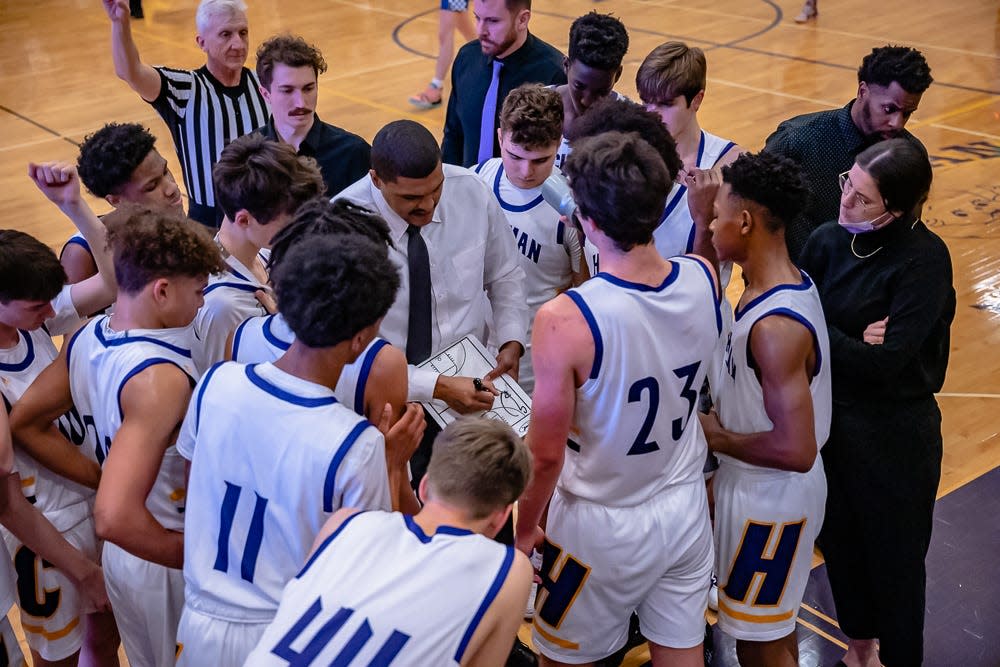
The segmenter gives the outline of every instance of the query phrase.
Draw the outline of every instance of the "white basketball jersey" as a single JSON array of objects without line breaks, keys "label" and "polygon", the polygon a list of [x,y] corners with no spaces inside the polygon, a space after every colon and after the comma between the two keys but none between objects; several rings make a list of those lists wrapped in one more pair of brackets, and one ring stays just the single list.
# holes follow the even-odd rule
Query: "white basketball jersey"
[{"label": "white basketball jersey", "polygon": [[706,376],[709,359],[715,352],[722,325],[719,302],[708,267],[689,256],[670,260],[672,270],[658,288],[629,282],[604,273],[567,292],[583,314],[594,340],[595,358],[589,377],[576,391],[575,421],[558,486],[564,492],[606,506],[636,506],[668,486],[701,480],[707,445],[696,412],[698,392]]},{"label": "white basketball jersey", "polygon": [[387,509],[391,507],[382,434],[365,419],[339,403],[329,389],[283,372],[270,363],[249,365],[227,362],[212,368],[196,389],[178,440],[178,451],[191,461],[185,540],[186,604],[198,611],[223,620],[268,622],[277,608],[282,589],[301,567],[319,530],[332,513],[344,506],[366,509]]},{"label": "white basketball jersey", "polygon": [[[67,530],[91,514],[91,502],[95,491],[60,476],[39,464],[21,448],[14,448],[15,468],[21,477],[22,490],[26,498],[35,505],[60,532]],[[41,328],[30,332],[21,329],[18,342],[14,347],[0,350],[0,393],[8,412],[42,371],[57,358],[57,350],[46,330]],[[79,447],[84,443],[84,425],[75,407],[54,422],[65,437]]]},{"label": "white basketball jersey", "polygon": [[441,525],[433,535],[426,535],[411,517],[397,513],[367,512],[350,516],[319,548],[285,590],[278,614],[245,664],[249,667],[328,665],[437,666],[459,664],[475,631],[508,576],[515,555],[512,548],[466,530]]},{"label": "white basketball jersey", "polygon": [[266,311],[255,296],[256,291],[270,289],[257,281],[250,270],[232,255],[225,255],[227,271],[209,276],[204,293],[205,302],[194,320],[194,329],[201,342],[194,349],[194,360],[199,373],[204,373],[214,364],[225,359],[226,342],[239,323],[250,317],[266,315]]},{"label": "white basketball jersey", "polygon": [[[659,226],[654,230],[653,237],[654,243],[661,256],[668,258],[692,252],[695,236],[695,228],[687,200],[687,186],[682,183],[674,183],[668,196],[666,206]],[[735,146],[734,142],[718,137],[702,130],[696,162],[697,169],[710,169]],[[585,245],[588,265],[592,275],[596,274],[599,266],[598,248],[589,243]],[[720,268],[720,281],[724,289],[728,284],[732,270],[732,262],[723,262]]]},{"label": "white basketball jersey", "polygon": [[475,167],[475,171],[492,190],[504,213],[515,239],[520,256],[520,263],[526,274],[525,288],[529,314],[528,345],[520,365],[519,382],[529,393],[533,390],[534,381],[530,358],[530,338],[534,317],[540,307],[570,286],[573,272],[579,270],[581,255],[579,237],[576,230],[566,227],[557,211],[542,199],[541,187],[527,189],[517,188],[505,175],[502,158],[493,158]]},{"label": "white basketball jersey", "polygon": [[[725,347],[724,366],[718,386],[713,387],[720,422],[727,430],[739,433],[767,432],[774,428],[765,411],[762,389],[756,374],[750,346],[750,338],[753,328],[761,319],[771,316],[783,316],[799,322],[810,332],[815,346],[816,368],[810,382],[817,449],[821,448],[829,437],[832,414],[832,401],[829,341],[825,317],[817,289],[808,275],[802,271],[802,284],[777,286],[736,309],[734,322]],[[718,456],[738,466],[753,468],[757,467],[721,454]]]},{"label": "white basketball jersey", "polygon": [[[193,387],[198,376],[191,358],[192,331],[190,327],[167,329],[132,330],[121,332],[110,329],[108,316],[102,316],[91,321],[76,334],[69,344],[68,362],[72,397],[86,427],[85,453],[102,466],[123,418],[119,401],[121,392],[128,380],[149,367],[160,364],[171,364],[187,374]],[[157,477],[146,501],[146,508],[166,530],[183,531],[185,504],[185,462],[172,444],[165,452]]]},{"label": "white basketball jersey", "polygon": [[[289,348],[295,339],[295,335],[280,314],[249,318],[239,325],[233,339],[232,360],[246,364],[272,362],[281,357]],[[364,399],[368,381],[376,357],[383,347],[390,344],[384,339],[376,336],[354,362],[345,365],[334,391],[334,395],[340,403],[353,409],[358,414],[365,417],[365,403]]]}]

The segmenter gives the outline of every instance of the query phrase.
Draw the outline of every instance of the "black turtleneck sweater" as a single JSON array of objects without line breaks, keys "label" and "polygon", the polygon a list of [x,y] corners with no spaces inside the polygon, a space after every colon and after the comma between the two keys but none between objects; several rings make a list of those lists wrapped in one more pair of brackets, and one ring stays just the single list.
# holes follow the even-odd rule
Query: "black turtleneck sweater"
[{"label": "black turtleneck sweater", "polygon": [[[896,220],[880,230],[856,236],[851,250],[852,235],[835,222],[824,223],[811,235],[800,256],[799,266],[811,276],[819,290],[830,335],[834,400],[839,403],[896,401],[931,397],[943,384],[949,354],[950,328],[956,305],[949,251],[943,241],[923,224]],[[863,332],[868,325],[889,316],[884,344],[874,346],[863,342]]]}]

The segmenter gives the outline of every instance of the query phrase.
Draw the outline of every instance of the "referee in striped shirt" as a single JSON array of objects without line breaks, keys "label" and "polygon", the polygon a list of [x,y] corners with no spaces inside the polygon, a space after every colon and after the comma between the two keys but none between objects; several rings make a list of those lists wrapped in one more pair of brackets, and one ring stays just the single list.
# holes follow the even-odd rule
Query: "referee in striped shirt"
[{"label": "referee in striped shirt", "polygon": [[227,143],[267,123],[270,109],[259,90],[259,82],[255,73],[244,66],[248,53],[248,23],[243,0],[201,0],[196,15],[197,43],[206,54],[206,64],[195,70],[155,67],[142,63],[131,32],[128,0],[102,0],[112,24],[112,51],[116,74],[156,109],[171,131],[181,166],[186,190],[189,197],[189,217],[215,229],[223,219],[213,191],[212,168]]}]

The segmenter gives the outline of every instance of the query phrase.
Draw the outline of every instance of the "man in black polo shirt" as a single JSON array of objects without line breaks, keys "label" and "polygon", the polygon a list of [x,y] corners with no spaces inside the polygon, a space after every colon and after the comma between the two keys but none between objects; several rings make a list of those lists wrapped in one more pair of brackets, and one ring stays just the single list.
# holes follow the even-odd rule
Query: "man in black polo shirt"
[{"label": "man in black polo shirt", "polygon": [[326,71],[327,65],[319,50],[299,37],[280,35],[269,39],[258,48],[256,70],[261,83],[260,91],[270,105],[271,115],[266,125],[255,131],[271,139],[289,144],[301,155],[314,158],[318,163],[328,195],[334,195],[366,175],[370,168],[370,145],[359,136],[322,121],[315,112],[318,94],[318,75]]},{"label": "man in black polo shirt", "polygon": [[851,168],[858,153],[876,142],[893,137],[903,137],[924,148],[919,140],[903,128],[918,105],[924,92],[932,82],[929,66],[920,51],[904,46],[884,46],[873,50],[864,58],[858,71],[858,96],[843,108],[797,116],[783,122],[767,140],[763,151],[792,157],[803,166],[810,184],[811,200],[808,206],[786,229],[786,241],[790,256],[795,263],[811,232],[821,224],[838,217],[841,193],[838,176]]},{"label": "man in black polo shirt", "polygon": [[497,118],[506,94],[523,83],[565,84],[564,57],[556,48],[528,33],[531,0],[474,0],[474,9],[479,40],[468,43],[461,48],[452,67],[452,83],[446,118],[442,148],[442,162],[468,167],[499,155],[497,132]]}]

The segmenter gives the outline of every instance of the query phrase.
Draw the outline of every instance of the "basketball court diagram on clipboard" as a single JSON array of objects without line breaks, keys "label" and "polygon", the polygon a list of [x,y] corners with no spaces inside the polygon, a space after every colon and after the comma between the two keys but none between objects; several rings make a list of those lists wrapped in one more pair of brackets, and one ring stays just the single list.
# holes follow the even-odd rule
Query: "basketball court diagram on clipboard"
[{"label": "basketball court diagram on clipboard", "polygon": [[[442,375],[481,378],[488,374],[495,366],[495,359],[480,341],[473,337],[468,336],[446,348],[419,365],[420,368],[432,370]],[[481,417],[507,422],[519,436],[524,437],[527,433],[531,410],[531,400],[522,389],[509,375],[505,374],[492,381],[499,395],[495,397],[493,407],[489,410],[481,413]],[[460,416],[442,401],[435,400],[422,403],[442,428]]]}]

